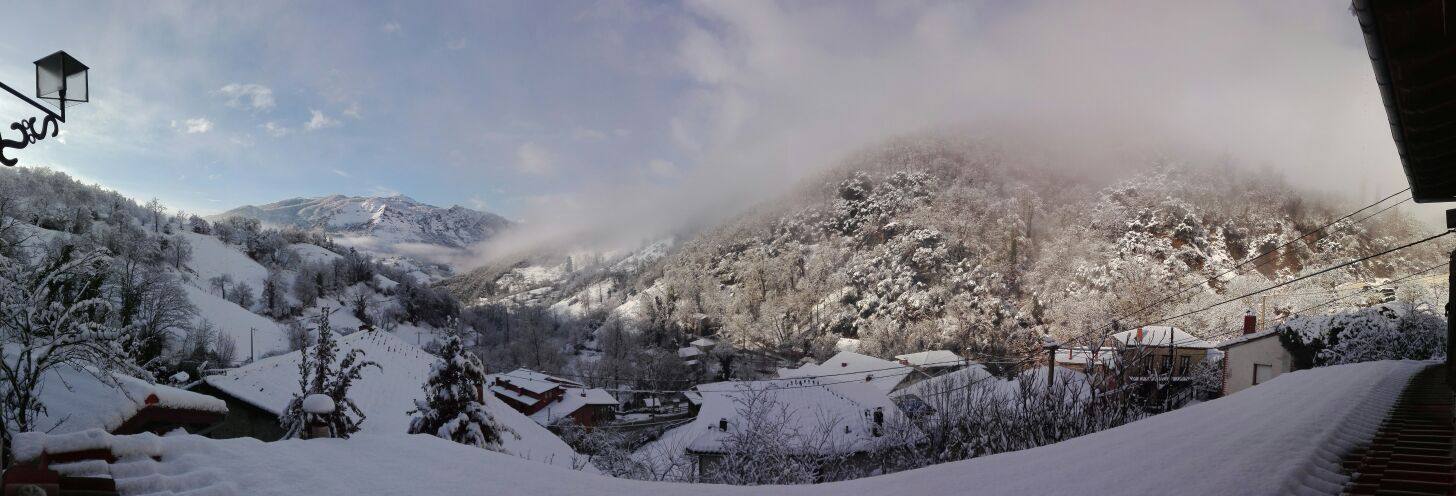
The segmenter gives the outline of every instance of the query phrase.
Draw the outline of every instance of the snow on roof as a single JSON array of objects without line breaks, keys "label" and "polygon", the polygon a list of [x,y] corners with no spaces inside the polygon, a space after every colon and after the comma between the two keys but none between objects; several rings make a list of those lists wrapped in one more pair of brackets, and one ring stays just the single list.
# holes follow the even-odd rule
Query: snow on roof
[{"label": "snow on roof", "polygon": [[533,393],[542,394],[555,388],[578,387],[585,387],[581,383],[523,368],[519,368],[505,373],[487,375],[487,383],[494,384],[498,382],[504,382]]},{"label": "snow on roof", "polygon": [[[1371,437],[1412,376],[1429,363],[1384,361],[1320,368],[1283,374],[1266,384],[1235,395],[1150,417],[1130,424],[1050,445],[845,482],[791,486],[740,486],[668,483],[611,478],[536,464],[429,436],[359,436],[346,440],[298,440],[264,443],[249,439],[210,440],[196,435],[141,436],[155,442],[156,459],[144,455],[114,476],[124,495],[191,491],[222,496],[248,494],[310,494],[319,496],[366,494],[478,494],[485,488],[512,495],[633,494],[701,496],[783,495],[794,496],[842,496],[854,494],[961,494],[971,490],[983,495],[1068,494],[1230,494],[1311,494],[1340,492],[1351,476],[1341,473],[1340,456]],[[30,450],[47,440],[17,439],[17,449]],[[278,474],[300,474],[300,467],[310,467],[311,476],[283,477]]]},{"label": "snow on roof", "polygon": [[1277,328],[1266,329],[1266,330],[1240,336],[1221,342],[1215,346],[1219,349],[1226,349],[1226,348],[1277,334]]},{"label": "snow on roof", "polygon": [[842,382],[855,377],[860,377],[873,384],[884,394],[891,392],[908,374],[914,372],[911,367],[898,363],[852,352],[840,352],[816,366],[807,365],[794,369],[778,369],[781,378],[798,378],[832,376],[835,382]]},{"label": "snow on roof", "polygon": [[[213,397],[159,384],[152,384],[136,378],[116,373],[106,374],[62,364],[41,377],[40,401],[46,406],[46,412],[38,416],[35,426],[36,430],[59,434],[94,429],[109,431],[115,430],[141,410],[149,406],[160,408],[227,413],[226,403]],[[109,377],[115,381],[115,385],[107,383],[99,377]]]},{"label": "snow on roof", "polygon": [[1213,344],[1196,337],[1178,328],[1169,326],[1147,326],[1126,331],[1112,335],[1113,339],[1126,346],[1168,346],[1170,333],[1175,347],[1201,349],[1214,348]]},{"label": "snow on roof", "polygon": [[903,363],[917,367],[950,367],[962,364],[963,360],[960,356],[953,352],[948,350],[931,350],[907,354],[897,355],[895,358]]},{"label": "snow on roof", "polygon": [[1104,366],[1114,366],[1120,354],[1118,350],[1104,347],[1094,351],[1086,347],[1069,347],[1057,350],[1054,356],[1057,364],[1078,365],[1086,365],[1090,363],[1098,363]]},{"label": "snow on roof", "polygon": [[677,350],[678,357],[687,359],[703,355],[703,352],[697,347],[690,346],[688,347],[684,347]]},{"label": "snow on roof", "polygon": [[700,338],[691,342],[690,345],[697,347],[711,347],[716,345],[716,342],[710,339],[706,338]]},{"label": "snow on roof", "polygon": [[[380,363],[382,370],[370,367],[363,370],[361,379],[354,382],[350,396],[366,416],[361,433],[373,435],[405,433],[408,429],[415,400],[424,398],[422,387],[438,358],[390,333],[362,331],[338,337],[340,360],[350,349],[362,349],[366,354],[363,359]],[[266,359],[204,379],[206,383],[236,398],[276,415],[280,414],[298,391],[298,363],[301,352],[295,351]],[[519,437],[504,435],[503,449],[518,456],[551,463],[569,465],[576,453],[564,442],[489,393],[484,399],[487,409],[498,422],[514,430]]]},{"label": "snow on roof", "polygon": [[[692,437],[687,450],[702,453],[722,453],[723,443],[740,425],[740,401],[745,395],[763,392],[787,412],[788,430],[804,437],[796,448],[818,452],[849,453],[865,450],[881,440],[872,433],[873,411],[881,411],[887,423],[898,410],[894,403],[873,385],[859,382],[837,383],[812,379],[798,379],[786,381],[733,381],[700,385],[699,390],[703,398],[703,404],[695,420],[684,428]],[[719,419],[728,419],[729,428],[726,433],[718,429]],[[834,423],[828,429],[822,422]]]},{"label": "snow on roof", "polygon": [[549,426],[567,417],[585,407],[595,405],[601,406],[606,405],[614,406],[618,404],[617,400],[605,390],[599,389],[567,388],[560,401],[550,402],[545,407],[529,416],[532,420],[543,426]]}]

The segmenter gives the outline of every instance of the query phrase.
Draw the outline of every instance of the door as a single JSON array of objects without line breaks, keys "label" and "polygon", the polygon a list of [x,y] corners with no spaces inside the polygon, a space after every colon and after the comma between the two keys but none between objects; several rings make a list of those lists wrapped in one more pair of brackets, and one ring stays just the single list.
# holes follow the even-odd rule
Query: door
[{"label": "door", "polygon": [[1272,365],[1260,364],[1254,364],[1254,373],[1253,384],[1255,385],[1263,383],[1268,381],[1274,377],[1275,373]]}]

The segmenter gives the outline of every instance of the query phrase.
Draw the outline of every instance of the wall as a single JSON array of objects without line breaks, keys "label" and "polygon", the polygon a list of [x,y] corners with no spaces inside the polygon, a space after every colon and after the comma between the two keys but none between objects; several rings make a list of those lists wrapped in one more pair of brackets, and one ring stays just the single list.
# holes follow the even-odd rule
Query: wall
[{"label": "wall", "polygon": [[1253,386],[1254,364],[1272,365],[1273,377],[1292,370],[1292,356],[1282,347],[1276,333],[1226,348],[1226,362],[1224,392],[1225,396]]}]

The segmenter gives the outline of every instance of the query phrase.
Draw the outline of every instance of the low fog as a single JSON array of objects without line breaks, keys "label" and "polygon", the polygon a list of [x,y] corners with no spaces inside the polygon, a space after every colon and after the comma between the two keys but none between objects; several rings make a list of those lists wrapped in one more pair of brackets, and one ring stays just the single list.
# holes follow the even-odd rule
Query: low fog
[{"label": "low fog", "polygon": [[[1104,172],[1145,165],[1151,157],[1217,157],[1236,166],[1276,170],[1300,189],[1350,202],[1371,201],[1406,186],[1356,20],[1345,2],[1121,2],[1117,5],[1071,2],[966,3],[925,1],[884,4],[850,13],[839,4],[718,2],[691,3],[688,16],[679,20],[675,67],[692,90],[671,125],[673,141],[691,157],[675,180],[607,186],[585,184],[573,193],[537,205],[521,215],[524,227],[478,250],[466,266],[540,245],[610,248],[666,233],[677,227],[710,223],[756,202],[781,194],[807,175],[887,139],[921,133],[958,133],[1026,152],[1028,158],[1097,178]],[[1429,223],[1441,210],[1427,206],[1416,212]]]}]

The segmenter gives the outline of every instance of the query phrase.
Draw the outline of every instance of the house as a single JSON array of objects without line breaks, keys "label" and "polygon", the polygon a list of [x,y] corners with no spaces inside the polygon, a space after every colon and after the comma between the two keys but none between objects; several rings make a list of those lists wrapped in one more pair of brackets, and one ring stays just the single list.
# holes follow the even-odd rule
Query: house
[{"label": "house", "polygon": [[496,396],[515,409],[543,426],[552,426],[568,418],[579,425],[590,427],[613,418],[618,402],[608,391],[588,387],[582,383],[526,369],[520,368],[510,372],[486,376],[489,390]]},{"label": "house", "polygon": [[1192,387],[1192,373],[1196,365],[1204,361],[1215,346],[1178,328],[1169,326],[1144,326],[1110,336],[1111,344],[1118,350],[1121,378],[1133,386],[1133,390],[1147,400],[1150,405],[1167,404],[1167,400],[1177,401],[1181,398],[1188,398],[1194,391]]},{"label": "house", "polygon": [[842,383],[857,380],[867,383],[882,394],[887,395],[891,392],[914,382],[928,375],[909,365],[847,351],[841,351],[818,365],[808,364],[792,369],[778,369],[779,378],[821,378],[826,381]]},{"label": "house", "polygon": [[98,429],[113,434],[132,434],[144,432],[162,434],[181,428],[191,432],[202,432],[221,423],[229,411],[225,402],[216,398],[160,384],[156,384],[118,373],[100,371],[87,367],[61,365],[50,370],[41,378],[40,399],[47,409],[36,417],[35,430],[58,434]]},{"label": "house", "polygon": [[937,375],[955,370],[966,366],[966,361],[954,352],[947,350],[932,350],[894,356],[900,364],[910,366],[933,375]]},{"label": "house", "polygon": [[1122,353],[1117,348],[1111,347],[1093,349],[1085,346],[1060,348],[1052,355],[1057,367],[1084,373],[1101,373],[1105,374],[1116,368],[1119,357]]},{"label": "house", "polygon": [[1223,361],[1224,375],[1222,393],[1228,395],[1268,381],[1281,374],[1294,370],[1294,358],[1281,342],[1275,328],[1257,332],[1256,318],[1251,310],[1245,314],[1242,335],[1219,344],[1217,348],[1224,352]]},{"label": "house", "polygon": [[684,364],[696,370],[700,370],[705,354],[703,350],[695,346],[688,346],[677,349],[677,356],[684,361]]},{"label": "house", "polygon": [[790,380],[736,381],[705,384],[696,388],[702,399],[702,406],[694,422],[676,431],[690,439],[684,452],[694,463],[694,469],[700,477],[710,472],[732,451],[741,431],[749,422],[744,416],[748,402],[759,405],[768,422],[780,422],[780,435],[776,440],[798,456],[814,459],[832,458],[836,469],[852,469],[857,466],[869,467],[868,455],[889,441],[885,429],[899,411],[894,402],[872,382],[838,382],[832,379],[803,378]]}]

